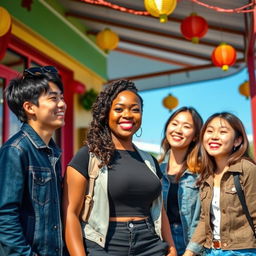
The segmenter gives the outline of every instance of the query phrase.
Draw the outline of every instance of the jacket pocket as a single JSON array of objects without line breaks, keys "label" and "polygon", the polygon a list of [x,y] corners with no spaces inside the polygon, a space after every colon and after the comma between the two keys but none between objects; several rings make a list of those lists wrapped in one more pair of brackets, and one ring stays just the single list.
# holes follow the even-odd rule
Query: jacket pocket
[{"label": "jacket pocket", "polygon": [[34,168],[33,166],[32,175],[32,200],[41,205],[45,205],[46,204],[50,201],[51,189],[51,181],[52,177],[51,170],[48,168]]},{"label": "jacket pocket", "polygon": [[226,186],[224,190],[225,193],[231,195],[237,194],[236,188],[235,185],[228,185],[230,186]]}]

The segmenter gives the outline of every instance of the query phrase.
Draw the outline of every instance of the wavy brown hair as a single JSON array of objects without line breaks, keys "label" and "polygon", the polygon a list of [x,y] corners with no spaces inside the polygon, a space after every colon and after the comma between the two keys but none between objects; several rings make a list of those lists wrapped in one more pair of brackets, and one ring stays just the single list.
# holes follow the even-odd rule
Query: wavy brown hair
[{"label": "wavy brown hair", "polygon": [[242,140],[241,144],[233,149],[228,160],[227,165],[229,166],[236,163],[242,159],[246,159],[254,163],[255,163],[253,159],[249,157],[249,144],[247,136],[243,124],[239,118],[232,114],[228,112],[219,112],[221,113],[216,113],[210,116],[205,123],[202,128],[199,139],[200,143],[198,147],[193,150],[193,154],[196,155],[200,154],[200,164],[199,162],[200,168],[200,174],[201,172],[200,178],[198,182],[199,185],[206,179],[211,175],[213,175],[217,167],[214,157],[210,156],[205,149],[203,145],[203,138],[206,130],[209,124],[212,120],[216,118],[220,118],[228,122],[235,132],[235,139],[241,138]]},{"label": "wavy brown hair", "polygon": [[[165,124],[164,129],[164,136],[161,143],[162,152],[160,156],[158,161],[159,163],[163,162],[168,152],[171,148],[171,147],[166,137],[166,134],[167,128],[169,124],[179,113],[184,112],[188,112],[191,114],[194,126],[195,134],[195,135],[189,146],[186,154],[184,160],[186,159],[187,161],[186,165],[192,170],[190,171],[195,171],[198,169],[194,165],[197,161],[194,161],[193,157],[192,159],[190,155],[190,154],[194,147],[198,144],[200,131],[203,124],[203,121],[200,115],[196,110],[196,109],[192,107],[187,107],[185,106],[178,109],[174,112],[172,114],[168,119]],[[176,179],[178,180],[179,178],[185,170],[183,168],[179,174],[178,172]],[[193,165],[191,163],[193,162]]]},{"label": "wavy brown hair", "polygon": [[132,81],[128,80],[117,80],[105,86],[104,90],[100,92],[95,102],[92,107],[92,115],[93,119],[91,123],[88,131],[86,144],[88,145],[89,151],[95,154],[101,161],[100,167],[105,166],[109,166],[112,158],[114,154],[115,148],[114,144],[112,140],[111,131],[109,127],[109,113],[113,101],[117,96],[121,92],[126,90],[134,92],[140,100],[141,104],[141,110],[143,107],[143,101],[139,94],[137,93],[137,89]]}]

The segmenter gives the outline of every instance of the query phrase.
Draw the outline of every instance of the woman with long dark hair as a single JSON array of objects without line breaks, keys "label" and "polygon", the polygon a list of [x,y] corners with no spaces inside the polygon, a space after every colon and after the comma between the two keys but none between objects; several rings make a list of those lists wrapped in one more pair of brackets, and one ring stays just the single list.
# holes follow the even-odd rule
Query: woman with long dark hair
[{"label": "woman with long dark hair", "polygon": [[256,238],[244,212],[242,205],[239,199],[234,179],[237,174],[244,194],[246,203],[255,229],[256,223],[256,206],[255,202],[256,194],[256,167],[255,162],[248,156],[248,141],[243,124],[235,115],[227,112],[222,112],[210,116],[202,128],[200,136],[200,146],[193,151],[195,155],[200,154],[200,167],[201,175],[198,182],[200,186],[201,212],[198,225],[184,255],[185,256],[190,256],[194,255],[204,247],[206,256],[251,256],[256,255]]},{"label": "woman with long dark hair", "polygon": [[[88,133],[86,145],[80,149],[69,164],[65,177],[63,204],[65,228],[65,235],[67,247],[71,256],[102,256],[106,255],[113,256],[147,256],[151,255],[158,256],[170,255],[176,256],[176,252],[171,235],[166,214],[162,206],[161,185],[161,173],[157,161],[152,156],[136,147],[132,142],[133,135],[141,128],[143,102],[133,82],[125,80],[120,80],[106,86],[97,98],[92,110],[93,118]],[[88,184],[88,163],[92,153],[100,162],[99,169],[99,175],[95,182],[93,199],[94,203],[88,222],[81,222],[79,217],[83,206],[83,200]]]}]

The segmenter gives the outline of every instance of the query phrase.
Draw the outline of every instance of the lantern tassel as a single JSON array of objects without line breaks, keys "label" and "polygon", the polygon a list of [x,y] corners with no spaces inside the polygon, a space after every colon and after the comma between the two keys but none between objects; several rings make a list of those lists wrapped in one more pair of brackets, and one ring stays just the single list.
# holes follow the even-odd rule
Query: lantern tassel
[{"label": "lantern tassel", "polygon": [[223,65],[222,68],[223,71],[227,71],[229,68],[229,66],[227,65]]},{"label": "lantern tassel", "polygon": [[166,14],[162,14],[159,16],[160,22],[161,23],[166,23],[167,21],[167,15]]}]

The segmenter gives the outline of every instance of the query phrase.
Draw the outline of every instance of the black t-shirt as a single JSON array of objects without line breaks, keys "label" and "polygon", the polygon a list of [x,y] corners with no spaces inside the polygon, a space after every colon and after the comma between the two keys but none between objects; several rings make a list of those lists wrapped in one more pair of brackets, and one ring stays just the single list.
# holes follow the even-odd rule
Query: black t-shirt
[{"label": "black t-shirt", "polygon": [[171,207],[167,207],[167,213],[169,220],[170,224],[177,223],[181,223],[180,215],[179,211],[178,198],[178,184],[175,180],[176,175],[168,175],[168,178],[170,182],[170,188],[168,194],[167,205]]},{"label": "black t-shirt", "polygon": [[[133,216],[137,216],[141,217],[150,215],[150,208],[153,201],[158,197],[161,192],[161,184],[160,180],[162,176],[159,166],[155,158],[153,156],[157,172],[157,176],[149,169],[142,159],[137,151],[116,150],[111,164],[111,168],[108,168],[108,191],[110,210],[110,217]],[[89,180],[88,170],[89,152],[87,146],[83,146],[73,158],[69,164]]]}]

